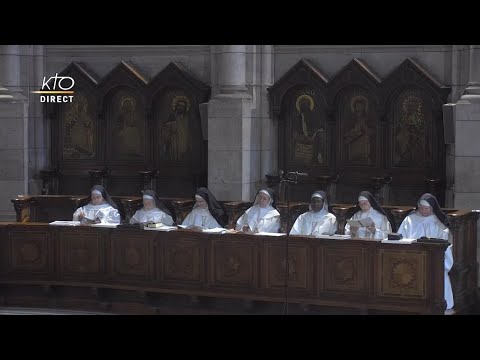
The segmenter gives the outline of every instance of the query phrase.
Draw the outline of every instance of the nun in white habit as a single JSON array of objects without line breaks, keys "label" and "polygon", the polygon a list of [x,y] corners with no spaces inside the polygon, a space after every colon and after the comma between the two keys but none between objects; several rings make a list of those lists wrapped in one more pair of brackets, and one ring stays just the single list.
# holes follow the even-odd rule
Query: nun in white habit
[{"label": "nun in white habit", "polygon": [[351,235],[351,237],[365,238],[384,239],[388,239],[388,234],[392,232],[391,224],[386,213],[383,209],[377,202],[371,193],[367,191],[363,191],[359,193],[358,201],[358,205],[361,209],[352,216],[351,220],[358,220],[365,219],[369,217],[373,220],[374,224],[366,227],[352,227],[347,223],[345,226],[345,235]]},{"label": "nun in white habit", "polygon": [[236,224],[236,230],[240,230],[246,232],[251,232],[256,233],[261,232],[278,233],[280,229],[280,214],[276,208],[276,199],[274,191],[270,188],[260,189],[256,195],[253,206],[246,210],[244,214],[239,218]]},{"label": "nun in white habit", "polygon": [[195,203],[191,212],[187,216],[181,225],[188,226],[195,226],[203,229],[222,228],[226,226],[225,216],[225,212],[212,193],[207,188],[201,187],[195,192]]},{"label": "nun in white habit", "polygon": [[309,211],[300,215],[295,222],[290,232],[290,235],[312,235],[316,236],[323,235],[333,235],[337,230],[337,221],[335,215],[329,212],[328,207],[328,202],[326,193],[323,191],[315,191],[311,197],[311,202],[309,206]]},{"label": "nun in white habit", "polygon": [[[451,244],[452,236],[449,230],[450,224],[448,217],[441,209],[435,196],[429,193],[425,193],[420,198],[415,209],[403,220],[397,232],[402,234],[404,238],[413,239],[417,239],[423,237],[436,238],[448,240]],[[449,245],[445,251],[444,266],[444,294],[447,306],[446,309],[451,309],[454,305],[453,293],[450,279],[448,274],[453,265],[452,245]]]},{"label": "nun in white habit", "polygon": [[83,224],[99,223],[106,224],[120,224],[120,215],[117,209],[117,206],[106,191],[101,185],[95,185],[91,189],[87,205],[78,208],[73,215],[73,221],[79,221]]},{"label": "nun in white habit", "polygon": [[169,210],[162,204],[155,191],[151,190],[147,190],[143,192],[143,207],[135,212],[135,213],[130,219],[130,224],[134,224],[161,223],[168,226],[173,225],[173,219]]}]

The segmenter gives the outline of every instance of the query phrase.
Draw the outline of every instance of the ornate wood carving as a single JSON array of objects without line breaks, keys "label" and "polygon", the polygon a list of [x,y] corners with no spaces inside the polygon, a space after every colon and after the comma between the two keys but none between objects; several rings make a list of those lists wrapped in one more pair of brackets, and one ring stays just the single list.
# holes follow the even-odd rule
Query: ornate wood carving
[{"label": "ornate wood carving", "polygon": [[351,217],[347,217],[347,213],[351,207],[343,206],[332,206],[332,213],[336,216],[338,229],[337,232],[339,234],[344,234],[346,222],[346,220],[350,218]]},{"label": "ornate wood carving", "polygon": [[149,278],[153,277],[153,259],[154,255],[153,240],[153,236],[149,237],[141,236],[141,230],[137,231],[128,231],[120,232],[112,243],[113,253],[113,257],[111,261],[115,276]]},{"label": "ornate wood carving", "polygon": [[394,251],[386,250],[381,249],[379,253],[379,259],[381,272],[378,274],[381,278],[381,286],[379,289],[379,296],[395,296],[425,298],[427,290],[426,287],[426,258],[424,253],[407,250],[401,253]]},{"label": "ornate wood carving", "polygon": [[165,262],[162,266],[162,272],[159,277],[164,280],[171,281],[183,280],[190,282],[200,282],[204,277],[204,271],[201,264],[202,264],[204,255],[204,249],[198,241],[182,239],[174,240],[175,241],[169,239],[164,241],[163,250],[164,258]]},{"label": "ornate wood carving", "polygon": [[157,191],[162,194],[169,194],[173,196],[188,197],[198,186],[207,186],[206,171],[206,156],[207,150],[201,123],[199,105],[208,101],[210,93],[210,88],[192,76],[184,66],[176,62],[172,62],[164,69],[148,84],[147,93],[147,100],[151,109],[154,125],[151,132],[153,157],[152,164],[158,171],[159,175],[156,182]]},{"label": "ornate wood carving", "polygon": [[52,269],[52,261],[50,251],[52,245],[49,238],[49,234],[45,231],[18,231],[10,233],[9,237],[11,253],[11,270],[15,272],[28,272],[32,274],[46,273]]},{"label": "ornate wood carving", "polygon": [[441,106],[446,102],[450,89],[439,83],[418,63],[414,60],[409,58],[397,67],[382,83],[380,88],[381,104],[385,107],[388,130],[388,139],[386,148],[389,155],[386,160],[386,170],[404,190],[392,185],[391,202],[404,205],[415,203],[420,196],[425,190],[425,178],[441,179],[439,198],[440,205],[444,203],[445,176],[445,152]]},{"label": "ornate wood carving", "polygon": [[104,246],[101,232],[91,231],[95,229],[76,229],[74,233],[69,234],[67,239],[65,231],[60,231],[60,251],[63,256],[60,259],[60,264],[63,277],[75,277],[82,276],[101,277],[105,271],[105,263],[103,262]]},{"label": "ornate wood carving", "polygon": [[132,216],[134,215],[136,211],[143,207],[143,202],[142,198],[138,197],[140,198],[130,199],[122,199],[121,202],[123,206],[124,216],[122,222],[127,224],[129,223]]},{"label": "ornate wood carving", "polygon": [[[383,80],[363,61],[355,58],[329,81],[312,62],[302,59],[269,89],[272,112],[279,121],[279,147],[278,168],[287,171],[301,171],[309,173],[310,177],[323,176],[339,177],[340,181],[336,185],[336,203],[350,203],[360,191],[368,189],[371,179],[389,179],[376,193],[385,204],[396,204],[407,205],[415,202],[425,189],[425,178],[441,180],[437,187],[440,203],[443,203],[443,190],[445,186],[445,153],[443,137],[442,106],[446,101],[449,89],[438,82],[414,60],[408,59]],[[301,188],[295,188],[290,200],[305,201],[314,188],[303,184]],[[275,181],[275,177],[270,173],[270,181]],[[303,178],[305,184],[313,182]]]},{"label": "ornate wood carving", "polygon": [[394,223],[390,225],[392,225],[392,230],[397,231],[405,217],[410,213],[412,209],[390,209],[390,213],[393,215]]},{"label": "ornate wood carving", "polygon": [[19,222],[26,222],[30,221],[30,207],[33,200],[33,197],[29,196],[21,195],[16,198],[11,200],[12,204],[13,203],[16,214],[16,221]]},{"label": "ornate wood carving", "polygon": [[352,291],[359,292],[364,290],[364,281],[362,269],[364,265],[364,261],[361,247],[357,249],[342,250],[326,247],[324,253],[324,257],[322,260],[326,265],[322,267],[323,273],[318,275],[324,277],[325,289],[328,291]]},{"label": "ornate wood carving", "polygon": [[223,206],[228,217],[228,223],[227,227],[231,229],[235,229],[238,220],[244,213],[247,209],[253,205],[253,202],[249,202],[241,201],[239,202],[227,202],[223,203]]},{"label": "ornate wood carving", "polygon": [[[199,105],[208,101],[210,88],[195,78],[180,63],[171,63],[150,81],[133,64],[123,61],[101,80],[81,63],[73,63],[60,74],[75,79],[73,102],[60,105],[46,104],[45,115],[52,120],[52,167],[58,170],[58,192],[62,194],[79,194],[87,192],[91,184],[87,171],[109,169],[108,187],[111,195],[135,195],[145,188],[145,180],[138,177],[138,171],[148,171],[159,175],[155,190],[163,196],[188,196],[197,186],[206,186],[206,143],[202,134]],[[102,176],[91,180],[97,183],[108,179]],[[57,193],[50,185],[45,191]]]},{"label": "ornate wood carving", "polygon": [[187,200],[183,199],[185,200],[174,200],[173,199],[172,204],[175,210],[176,222],[176,224],[182,224],[182,223],[186,217],[192,210],[194,204],[193,200]]},{"label": "ornate wood carving", "polygon": [[[191,311],[189,298],[198,300],[197,306],[209,312],[226,304],[225,311],[243,313],[245,301],[258,302],[258,306],[248,307],[248,311],[268,313],[273,310],[276,314],[285,297],[285,280],[288,279],[288,296],[290,303],[310,307],[310,312],[325,311],[331,306],[368,311],[442,314],[445,308],[444,295],[444,253],[447,245],[418,243],[394,245],[370,240],[335,240],[300,237],[291,238],[288,256],[285,252],[286,239],[255,235],[230,234],[218,235],[184,231],[164,232],[72,227],[62,228],[39,224],[0,224],[0,282],[3,286],[3,301],[12,306],[16,301],[55,300],[78,307],[86,299],[91,306],[115,305],[117,311],[137,311],[146,307],[162,308],[173,300],[174,312]],[[460,313],[473,310],[477,285],[476,258],[468,249],[476,249],[476,229],[477,213],[456,211],[449,216],[463,219],[461,227],[466,229],[462,238],[456,238],[453,245],[463,243],[464,251],[453,256],[457,265],[451,277],[455,298],[455,312]]]},{"label": "ornate wood carving", "polygon": [[[280,241],[273,242],[269,241],[265,243],[265,251],[267,272],[266,285],[267,288],[284,288],[286,276],[288,280],[288,286],[299,290],[310,291],[313,279],[312,276],[313,271],[312,264],[312,254],[308,246],[291,242],[289,245],[288,257],[287,259],[284,241]],[[287,267],[287,260],[288,262],[288,270]]]},{"label": "ornate wood carving", "polygon": [[257,265],[256,246],[254,241],[246,239],[232,240],[223,240],[219,238],[212,241],[210,252],[212,263],[210,270],[210,280],[213,286],[225,286],[229,287],[234,286],[246,286],[252,288],[257,287],[258,272]]}]

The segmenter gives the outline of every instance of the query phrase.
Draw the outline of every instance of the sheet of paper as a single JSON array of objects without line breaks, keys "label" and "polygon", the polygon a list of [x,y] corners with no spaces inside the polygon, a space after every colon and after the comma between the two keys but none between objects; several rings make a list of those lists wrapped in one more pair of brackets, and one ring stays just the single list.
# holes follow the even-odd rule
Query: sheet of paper
[{"label": "sheet of paper", "polygon": [[165,226],[153,228],[151,228],[144,226],[144,230],[157,231],[162,231],[167,232],[177,230],[179,229],[175,226]]},{"label": "sheet of paper", "polygon": [[330,239],[340,240],[345,239],[349,239],[352,237],[349,235],[343,235],[336,234],[332,235],[316,235],[315,238]]},{"label": "sheet of paper", "polygon": [[80,221],[55,221],[50,223],[49,224],[49,225],[58,226],[79,226],[81,224]]},{"label": "sheet of paper", "polygon": [[255,235],[259,235],[272,236],[286,236],[286,234],[284,233],[277,233],[261,232],[257,232],[259,233],[255,233]]},{"label": "sheet of paper", "polygon": [[203,232],[205,233],[222,234],[226,233],[227,231],[227,229],[221,228],[213,228],[211,229],[204,229]]}]

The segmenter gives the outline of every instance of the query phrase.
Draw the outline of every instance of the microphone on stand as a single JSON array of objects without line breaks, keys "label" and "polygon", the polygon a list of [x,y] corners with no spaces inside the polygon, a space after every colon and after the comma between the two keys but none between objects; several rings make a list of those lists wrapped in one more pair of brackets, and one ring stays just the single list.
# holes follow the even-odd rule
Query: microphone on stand
[{"label": "microphone on stand", "polygon": [[285,247],[285,272],[284,295],[284,306],[282,311],[284,315],[288,315],[288,289],[289,267],[289,243],[290,209],[290,189],[289,184],[298,184],[298,176],[305,177],[310,175],[307,173],[301,173],[297,171],[292,171],[285,174],[284,170],[280,170],[279,173],[280,180],[280,184],[284,184],[285,188],[287,205],[287,217]]},{"label": "microphone on stand", "polygon": [[295,176],[300,176],[305,177],[310,175],[307,173],[292,172],[290,173],[297,175]]}]

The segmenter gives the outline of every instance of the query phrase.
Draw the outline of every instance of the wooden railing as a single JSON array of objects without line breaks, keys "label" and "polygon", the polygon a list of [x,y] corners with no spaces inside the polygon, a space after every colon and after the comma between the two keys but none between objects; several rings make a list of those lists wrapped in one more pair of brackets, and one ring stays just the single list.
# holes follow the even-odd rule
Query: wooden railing
[{"label": "wooden railing", "polygon": [[[478,212],[464,209],[443,209],[448,215],[452,225],[454,265],[450,273],[456,298],[456,309],[469,308],[476,302],[476,292],[471,289],[477,289],[478,279],[477,244],[477,230]],[[70,220],[75,209],[86,202],[87,196],[72,196],[54,195],[46,196],[38,195],[34,196],[24,195],[12,200],[17,214],[17,222],[25,223],[32,222],[48,222],[56,220]],[[286,203],[278,203],[278,209],[281,214],[282,232],[291,227],[298,216],[303,212],[308,210],[308,203],[292,202],[288,211]],[[169,208],[176,219],[176,223],[180,224],[191,210],[193,203],[193,199],[181,199],[163,198],[163,202]],[[141,197],[113,197],[119,207],[123,222],[127,222],[137,209],[141,207],[142,201]],[[329,209],[336,215],[338,224],[337,234],[343,234],[346,221],[357,209],[355,205],[349,204],[332,204]],[[227,227],[234,228],[237,220],[253,202],[238,201],[236,202],[222,202],[229,219]],[[391,220],[393,229],[395,232],[403,220],[413,208],[404,206],[383,206]]]},{"label": "wooden railing", "polygon": [[[146,231],[137,227],[110,229],[86,226],[60,227],[37,223],[0,223],[0,306],[58,307],[78,309],[98,309],[121,313],[234,313],[283,314],[288,307],[288,314],[308,313],[389,314],[444,314],[446,304],[444,298],[444,258],[445,244],[387,244],[378,240],[356,239],[337,240],[298,236],[289,236],[288,255],[285,236],[277,237],[243,234],[209,234],[179,230],[170,232]],[[462,307],[455,293],[455,311],[468,313],[472,307]],[[476,289],[467,288],[464,293],[470,293]]]}]

